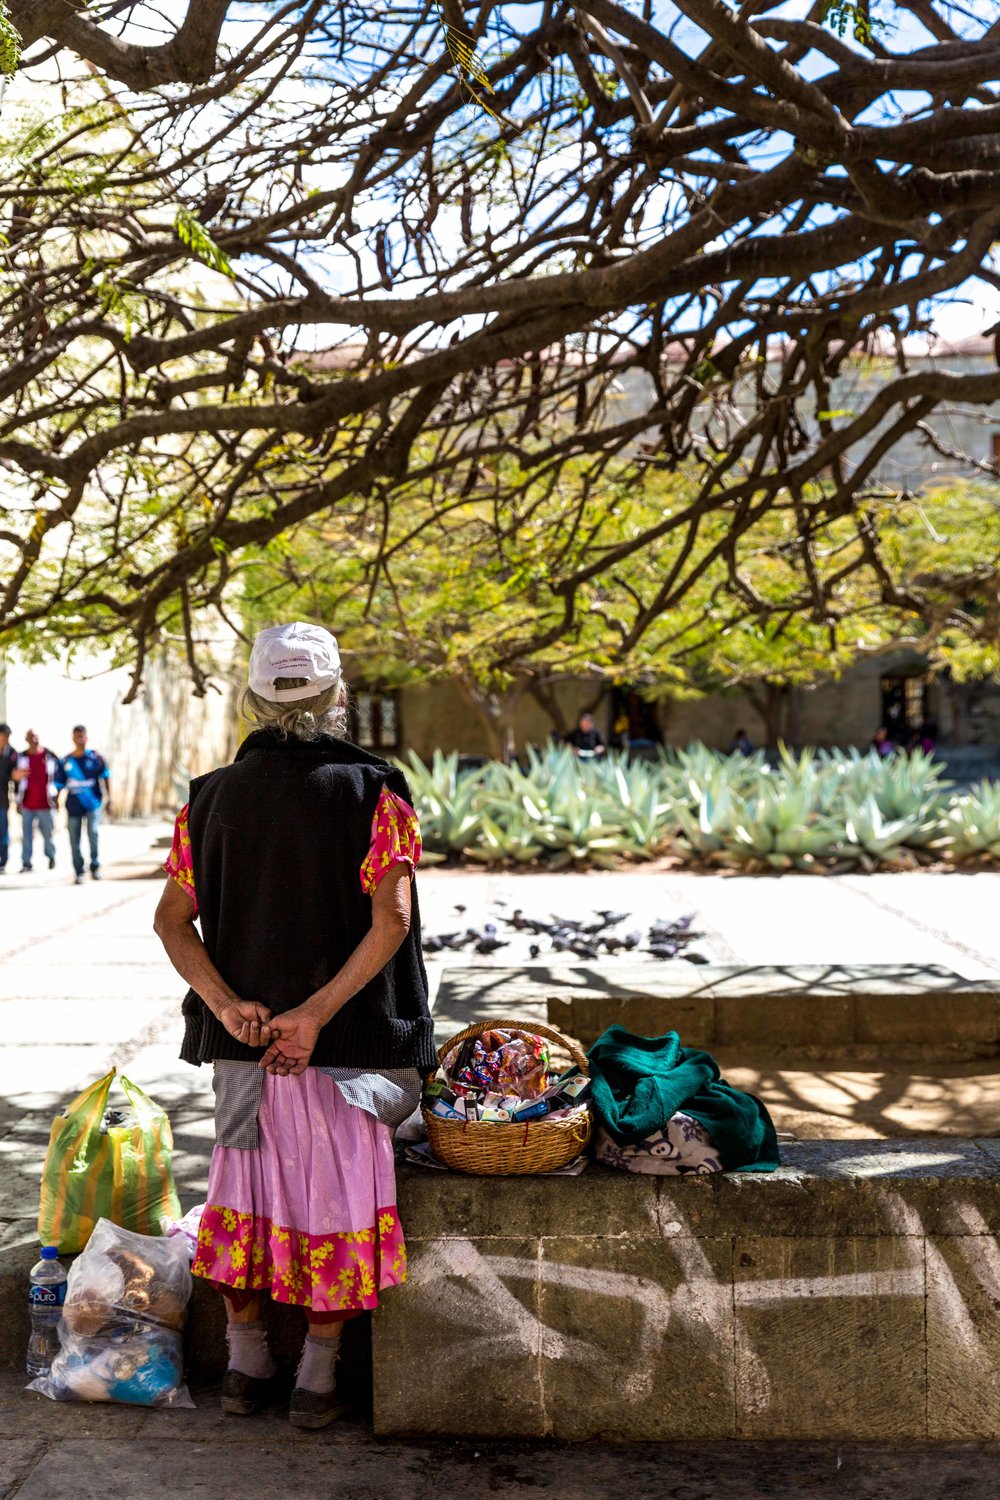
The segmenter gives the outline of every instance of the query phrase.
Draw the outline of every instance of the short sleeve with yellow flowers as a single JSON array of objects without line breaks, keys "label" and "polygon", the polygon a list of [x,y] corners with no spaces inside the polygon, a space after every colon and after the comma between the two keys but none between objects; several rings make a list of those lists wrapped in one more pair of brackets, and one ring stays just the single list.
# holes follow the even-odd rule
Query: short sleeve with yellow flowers
[{"label": "short sleeve with yellow flowers", "polygon": [[167,873],[186,893],[192,899],[197,916],[197,901],[194,884],[192,853],[188,824],[189,804],[185,804],[175,819],[174,831],[171,849],[163,867]]},{"label": "short sleeve with yellow flowers", "polygon": [[383,877],[392,867],[400,863],[407,863],[414,872],[422,852],[419,822],[416,812],[405,800],[383,787],[371,828],[371,845],[360,870],[362,889],[371,896]]}]

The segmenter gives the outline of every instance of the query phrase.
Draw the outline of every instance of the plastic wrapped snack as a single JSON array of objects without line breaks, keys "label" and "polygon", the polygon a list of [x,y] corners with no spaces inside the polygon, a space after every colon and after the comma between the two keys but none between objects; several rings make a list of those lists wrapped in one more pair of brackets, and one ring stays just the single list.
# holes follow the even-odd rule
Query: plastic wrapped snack
[{"label": "plastic wrapped snack", "polygon": [[452,1048],[443,1061],[444,1078],[458,1093],[507,1093],[523,1099],[537,1097],[546,1087],[549,1062],[548,1045],[542,1038],[529,1032],[495,1028],[484,1031],[481,1037],[470,1038]]},{"label": "plastic wrapped snack", "polygon": [[70,1268],[64,1307],[59,1326],[60,1349],[48,1374],[33,1381],[28,1388],[56,1400],[105,1401],[156,1407],[193,1407],[183,1376],[182,1333],[192,1286],[188,1253],[183,1237],[155,1238],[126,1230],[103,1218],[99,1219],[85,1249]]}]

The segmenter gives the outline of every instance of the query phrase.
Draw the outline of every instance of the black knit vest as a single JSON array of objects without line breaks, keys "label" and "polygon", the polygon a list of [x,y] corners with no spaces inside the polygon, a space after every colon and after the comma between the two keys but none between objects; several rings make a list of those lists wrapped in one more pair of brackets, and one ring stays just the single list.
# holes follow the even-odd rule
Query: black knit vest
[{"label": "black knit vest", "polygon": [[[275,1014],[298,1006],[335,976],[371,927],[371,899],[361,888],[360,869],[370,846],[372,821],[383,786],[410,801],[410,792],[401,772],[352,744],[326,735],[311,743],[257,730],[243,743],[234,762],[191,782],[189,822],[195,888],[204,945],[216,968],[241,999],[261,1002]],[[314,1065],[433,1070],[436,1064],[414,882],[410,931],[392,961],[322,1028],[311,1060]],[[182,1005],[186,1026],[181,1058],[193,1064],[217,1060],[258,1060],[262,1053],[236,1042],[192,989]]]}]

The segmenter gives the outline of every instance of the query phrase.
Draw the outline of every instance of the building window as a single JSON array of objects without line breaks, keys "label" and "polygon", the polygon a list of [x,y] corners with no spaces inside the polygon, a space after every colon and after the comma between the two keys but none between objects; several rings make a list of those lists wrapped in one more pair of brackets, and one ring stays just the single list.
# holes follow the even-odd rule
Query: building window
[{"label": "building window", "polygon": [[882,721],[892,739],[902,742],[928,722],[927,699],[928,677],[923,676],[887,676],[882,678]]},{"label": "building window", "polygon": [[357,744],[366,749],[382,752],[395,752],[399,747],[400,738],[397,694],[393,692],[373,692],[363,690],[355,692],[351,720],[351,735]]},{"label": "building window", "polygon": [[626,684],[613,687],[611,692],[610,715],[611,741],[615,748],[639,751],[651,750],[662,743],[662,735],[657,716],[655,705],[644,699],[634,686]]}]

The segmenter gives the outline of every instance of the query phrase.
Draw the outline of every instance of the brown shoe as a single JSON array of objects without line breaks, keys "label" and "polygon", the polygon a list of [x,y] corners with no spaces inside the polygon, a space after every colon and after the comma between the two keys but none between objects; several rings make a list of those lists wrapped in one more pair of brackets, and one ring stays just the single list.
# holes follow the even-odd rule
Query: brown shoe
[{"label": "brown shoe", "polygon": [[293,1426],[305,1429],[318,1429],[328,1425],[349,1410],[350,1404],[338,1396],[336,1390],[325,1393],[316,1393],[303,1388],[296,1387],[291,1394],[289,1410],[289,1419]]},{"label": "brown shoe", "polygon": [[245,1416],[254,1414],[267,1405],[275,1394],[275,1377],[264,1379],[249,1376],[239,1371],[227,1370],[223,1378],[221,1390],[221,1408],[224,1413]]}]

